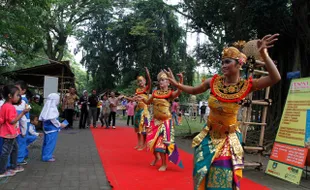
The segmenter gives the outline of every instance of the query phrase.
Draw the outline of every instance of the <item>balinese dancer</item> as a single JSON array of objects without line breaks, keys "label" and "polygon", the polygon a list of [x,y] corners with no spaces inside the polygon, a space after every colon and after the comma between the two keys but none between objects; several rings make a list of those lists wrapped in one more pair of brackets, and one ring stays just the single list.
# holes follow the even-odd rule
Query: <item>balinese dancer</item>
[{"label": "balinese dancer", "polygon": [[[174,128],[172,118],[172,114],[170,110],[170,102],[179,96],[181,92],[180,90],[174,91],[169,88],[169,81],[167,75],[163,70],[158,74],[157,78],[159,82],[159,89],[154,91],[153,92],[151,97],[147,100],[140,96],[140,100],[147,104],[153,103],[153,117],[150,123],[149,128],[147,134],[147,146],[149,150],[153,152],[155,158],[151,165],[155,166],[155,165],[159,159],[162,159],[162,164],[158,170],[161,171],[166,171],[167,167],[166,154],[168,154],[168,159],[172,162],[183,168],[175,142],[174,135]],[[184,78],[180,74],[180,83],[182,83]],[[158,157],[158,153],[160,156],[160,158]]]},{"label": "balinese dancer", "polygon": [[240,189],[240,181],[242,177],[242,169],[244,168],[243,159],[243,150],[241,144],[241,134],[238,128],[237,114],[240,107],[240,103],[246,96],[249,92],[268,87],[278,82],[281,77],[274,63],[268,54],[267,49],[273,46],[274,42],[277,40],[278,34],[264,36],[261,40],[258,40],[257,47],[268,71],[270,75],[255,79],[250,78],[247,80],[240,77],[240,68],[246,61],[247,57],[237,49],[233,47],[225,48],[222,54],[222,68],[223,76],[216,75],[204,81],[201,85],[194,87],[179,84],[173,78],[169,76],[169,81],[179,89],[190,94],[201,94],[211,87],[211,93],[208,102],[210,108],[210,112],[207,123],[202,130],[193,140],[192,146],[195,148],[194,157],[194,190],[217,189]]},{"label": "balinese dancer", "polygon": [[[146,128],[148,125],[150,119],[150,115],[148,110],[148,106],[142,101],[141,100],[137,100],[134,98],[124,97],[127,99],[131,101],[137,101],[137,105],[135,110],[134,119],[134,125],[135,131],[137,134],[138,139],[138,143],[136,147],[134,148],[139,151],[143,150],[146,146]],[[138,76],[137,79],[137,83],[139,87],[136,89],[135,94],[137,96],[143,97],[146,101],[149,97],[149,93],[151,88],[151,80],[149,72],[147,68],[145,68],[148,81],[147,86],[146,83],[146,79],[142,76]]]}]

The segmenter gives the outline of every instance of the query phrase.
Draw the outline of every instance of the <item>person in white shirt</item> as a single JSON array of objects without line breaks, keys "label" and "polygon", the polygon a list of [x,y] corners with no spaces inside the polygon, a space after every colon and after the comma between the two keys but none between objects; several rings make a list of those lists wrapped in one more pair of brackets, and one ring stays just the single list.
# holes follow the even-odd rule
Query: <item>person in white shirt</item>
[{"label": "person in white shirt", "polygon": [[112,122],[112,128],[115,129],[116,129],[115,124],[116,115],[117,109],[118,104],[120,99],[123,98],[123,95],[121,95],[117,97],[115,97],[115,93],[113,92],[110,93],[111,97],[108,99],[110,103],[110,110],[109,121],[108,121],[110,125]]}]

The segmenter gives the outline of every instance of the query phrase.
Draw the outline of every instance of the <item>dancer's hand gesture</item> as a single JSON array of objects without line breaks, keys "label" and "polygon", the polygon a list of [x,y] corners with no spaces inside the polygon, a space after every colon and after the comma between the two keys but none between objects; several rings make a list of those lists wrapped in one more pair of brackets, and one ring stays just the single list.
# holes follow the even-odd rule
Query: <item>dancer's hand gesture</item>
[{"label": "dancer's hand gesture", "polygon": [[178,83],[175,78],[171,69],[169,67],[168,70],[164,70],[164,71],[166,74],[168,78],[167,78],[172,85],[177,87],[178,85]]},{"label": "dancer's hand gesture", "polygon": [[176,75],[179,77],[179,83],[183,84],[184,76],[183,76],[185,72],[184,71]]},{"label": "dancer's hand gesture", "polygon": [[271,35],[270,34],[263,37],[263,38],[257,41],[257,47],[259,52],[262,53],[267,53],[267,49],[272,47],[274,46],[274,42],[278,40],[278,38],[279,34],[275,34]]}]

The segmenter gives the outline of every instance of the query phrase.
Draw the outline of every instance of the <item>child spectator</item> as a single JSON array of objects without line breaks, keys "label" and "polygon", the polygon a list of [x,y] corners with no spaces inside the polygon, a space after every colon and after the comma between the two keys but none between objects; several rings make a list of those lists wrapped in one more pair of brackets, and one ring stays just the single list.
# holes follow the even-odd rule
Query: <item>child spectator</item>
[{"label": "child spectator", "polygon": [[60,97],[59,95],[55,93],[50,93],[52,94],[49,94],[43,108],[39,117],[39,120],[43,122],[44,140],[42,150],[42,161],[49,162],[54,162],[55,160],[53,153],[55,149],[57,141],[58,135],[58,131],[59,133],[60,129],[66,127],[66,126],[58,121],[59,114],[57,106],[59,105]]},{"label": "child spectator", "polygon": [[[0,115],[0,137],[2,137],[3,141],[2,149],[0,157],[0,178],[10,176],[14,176],[18,172],[24,171],[23,167],[17,165],[17,161],[18,147],[16,137],[20,134],[20,130],[17,123],[28,111],[29,113],[29,108],[23,110],[18,116],[16,110],[13,104],[16,104],[20,99],[19,91],[17,87],[11,85],[3,87],[3,94],[5,101],[1,108]],[[10,155],[10,168],[12,169],[7,170],[8,159]]]},{"label": "child spectator", "polygon": [[[40,133],[36,132],[36,126],[37,126],[39,122],[38,120],[38,116],[32,115],[30,115],[30,123],[28,133],[26,140],[26,143],[27,147],[35,141],[36,141],[39,136],[42,137],[43,135],[43,133]],[[28,148],[26,152],[26,156],[28,159]]]}]

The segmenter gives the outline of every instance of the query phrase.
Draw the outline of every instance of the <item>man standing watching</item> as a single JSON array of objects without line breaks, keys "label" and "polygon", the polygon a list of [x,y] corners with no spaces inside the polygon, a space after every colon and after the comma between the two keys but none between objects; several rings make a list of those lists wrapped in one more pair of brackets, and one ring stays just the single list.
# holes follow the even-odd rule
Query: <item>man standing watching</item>
[{"label": "man standing watching", "polygon": [[97,126],[96,127],[97,115],[97,110],[98,98],[96,94],[96,90],[92,90],[92,92],[91,97],[90,95],[88,99],[89,105],[89,110],[87,123],[87,127],[91,126],[90,125],[91,119],[93,123],[93,127],[96,128]]},{"label": "man standing watching", "polygon": [[205,104],[205,102],[203,102],[201,107],[200,108],[200,122],[201,124],[203,120],[204,122],[204,117],[206,113],[206,110],[207,106]]},{"label": "man standing watching", "polygon": [[83,92],[83,94],[80,98],[79,103],[81,111],[80,117],[79,128],[81,129],[85,129],[85,125],[88,117],[88,109],[89,111],[88,104],[88,93],[85,89]]},{"label": "man standing watching", "polygon": [[69,93],[66,94],[63,100],[62,110],[64,111],[65,118],[68,122],[69,123],[67,127],[65,128],[73,128],[73,118],[74,114],[75,104],[78,100],[78,95],[77,97],[75,88],[71,87],[69,89]]}]

